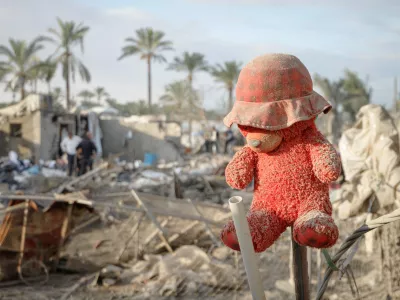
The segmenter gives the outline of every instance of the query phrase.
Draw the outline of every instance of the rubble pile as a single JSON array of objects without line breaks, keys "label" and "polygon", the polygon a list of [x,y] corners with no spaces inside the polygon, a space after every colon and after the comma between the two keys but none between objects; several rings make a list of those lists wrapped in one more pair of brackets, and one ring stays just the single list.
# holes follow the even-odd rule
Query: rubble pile
[{"label": "rubble pile", "polygon": [[218,289],[233,289],[237,288],[237,284],[231,275],[236,273],[232,265],[211,257],[203,250],[195,246],[182,246],[173,253],[164,256],[158,255],[146,255],[143,260],[136,263],[131,267],[126,269],[119,268],[111,265],[104,268],[100,271],[97,280],[97,284],[101,286],[108,287],[111,285],[130,285],[130,292],[142,295],[144,297],[151,297],[162,296],[166,297],[187,295],[206,296],[211,290]]},{"label": "rubble pile", "polygon": [[[13,213],[12,217],[2,217],[0,228],[9,241],[13,241],[13,249],[7,249],[7,257],[12,258],[13,264],[7,263],[8,276],[0,280],[16,278],[20,248],[24,247],[25,259],[32,257],[43,262],[49,270],[55,267],[58,271],[72,273],[96,273],[96,287],[109,288],[129,283],[130,293],[164,296],[187,294],[201,294],[205,287],[231,289],[235,287],[232,278],[234,262],[226,263],[231,254],[222,249],[218,236],[221,227],[230,216],[230,211],[222,205],[232,194],[225,181],[224,170],[230,158],[222,155],[201,154],[190,158],[183,162],[161,163],[155,166],[147,166],[140,162],[119,161],[117,157],[110,157],[107,161],[98,163],[94,169],[80,177],[67,178],[64,171],[56,166],[31,166],[14,174],[14,179],[19,182],[22,198],[6,193],[0,196],[4,216],[15,205],[24,205],[24,199],[29,199],[30,207],[27,219],[41,223],[40,227],[31,222],[24,223],[24,210],[18,210],[18,214]],[[34,237],[38,250],[29,243],[21,246],[21,229],[25,226],[28,232],[36,232],[32,227],[44,229]],[[38,256],[44,246],[50,250],[45,257]],[[20,224],[17,231],[9,230],[11,222]],[[0,252],[6,244],[0,242]],[[230,276],[229,281],[223,276]],[[74,209],[68,210],[72,204]]]}]

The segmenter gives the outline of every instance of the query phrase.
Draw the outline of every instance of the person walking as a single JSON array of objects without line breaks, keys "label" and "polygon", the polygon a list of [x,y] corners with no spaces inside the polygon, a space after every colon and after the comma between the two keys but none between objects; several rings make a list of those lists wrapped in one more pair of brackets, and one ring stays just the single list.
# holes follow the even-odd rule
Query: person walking
[{"label": "person walking", "polygon": [[75,166],[76,149],[77,145],[81,142],[81,138],[80,137],[75,135],[70,131],[68,131],[68,135],[63,139],[60,146],[62,151],[62,152],[67,154],[68,164],[68,176],[72,176]]},{"label": "person walking", "polygon": [[76,150],[79,155],[79,176],[80,176],[86,173],[88,168],[92,171],[93,165],[93,160],[97,152],[97,150],[96,146],[92,140],[92,135],[90,132],[86,132],[88,133],[84,136],[84,139],[80,142],[76,148]]}]

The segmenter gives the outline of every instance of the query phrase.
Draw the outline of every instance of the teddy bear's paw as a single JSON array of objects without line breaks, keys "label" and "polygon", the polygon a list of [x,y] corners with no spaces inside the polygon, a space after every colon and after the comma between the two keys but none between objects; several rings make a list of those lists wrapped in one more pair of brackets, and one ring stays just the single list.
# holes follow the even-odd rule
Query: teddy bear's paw
[{"label": "teddy bear's paw", "polygon": [[305,214],[300,216],[296,221],[293,226],[293,237],[298,244],[315,248],[328,248],[332,246],[336,243],[339,234],[338,229],[332,217],[325,213],[318,211],[310,211]]},{"label": "teddy bear's paw", "polygon": [[240,251],[240,247],[239,244],[234,225],[232,220],[226,224],[221,232],[220,237],[222,241],[225,245],[233,250],[238,251]]},{"label": "teddy bear's paw", "polygon": [[[286,224],[273,214],[263,210],[259,210],[255,211],[250,211],[247,216],[247,220],[249,225],[250,232],[255,252],[259,253],[265,251],[269,247],[270,247],[286,228],[287,226]],[[234,225],[233,221],[229,221],[225,226],[221,233],[221,239],[226,246],[236,251],[240,251],[240,248]]]}]

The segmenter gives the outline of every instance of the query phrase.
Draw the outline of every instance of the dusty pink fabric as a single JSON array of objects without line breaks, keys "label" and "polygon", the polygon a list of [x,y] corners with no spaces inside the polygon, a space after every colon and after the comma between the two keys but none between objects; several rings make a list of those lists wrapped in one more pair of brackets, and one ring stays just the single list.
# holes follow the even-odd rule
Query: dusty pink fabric
[{"label": "dusty pink fabric", "polygon": [[236,87],[236,101],[231,111],[224,119],[224,123],[229,127],[234,123],[269,130],[277,130],[289,127],[297,122],[312,119],[322,112],[327,113],[330,109],[332,105],[320,95],[313,90],[313,85],[311,77],[307,69],[297,57],[285,54],[269,54],[258,57],[254,59],[244,67],[240,73]]}]

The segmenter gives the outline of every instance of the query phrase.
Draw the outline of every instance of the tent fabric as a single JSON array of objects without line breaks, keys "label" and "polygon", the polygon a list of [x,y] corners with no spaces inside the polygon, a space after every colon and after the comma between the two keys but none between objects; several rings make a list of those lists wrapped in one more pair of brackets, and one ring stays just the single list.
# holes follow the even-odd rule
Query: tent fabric
[{"label": "tent fabric", "polygon": [[342,200],[346,200],[339,209],[339,217],[344,218],[356,215],[365,209],[368,205],[367,201],[373,193],[377,196],[379,208],[383,208],[394,203],[400,198],[400,192],[396,191],[396,186],[400,185],[400,179],[399,132],[393,120],[388,113],[381,105],[369,104],[361,108],[357,116],[357,121],[353,128],[346,130],[343,134],[339,142],[339,147],[342,159],[343,169],[346,181],[342,188]]}]

